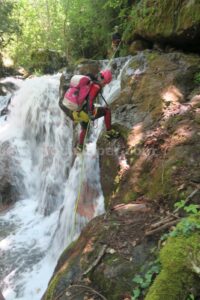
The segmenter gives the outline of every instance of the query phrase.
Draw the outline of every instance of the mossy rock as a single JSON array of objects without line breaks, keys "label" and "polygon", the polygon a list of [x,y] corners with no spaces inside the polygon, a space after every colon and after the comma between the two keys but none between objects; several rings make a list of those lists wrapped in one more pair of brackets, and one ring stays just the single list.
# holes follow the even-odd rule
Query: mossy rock
[{"label": "mossy rock", "polygon": [[139,37],[151,41],[156,41],[166,44],[171,44],[177,47],[181,47],[186,49],[190,48],[196,51],[200,49],[199,43],[200,15],[199,13],[200,9],[200,4],[198,0],[183,1],[171,0],[157,0],[155,6],[155,1],[151,0],[142,0],[132,6],[132,10],[130,13],[130,18],[127,25],[127,28],[124,34],[124,39],[127,40],[132,41],[134,37]]},{"label": "mossy rock", "polygon": [[46,49],[38,49],[31,52],[31,65],[30,70],[33,71],[44,73],[49,73],[51,74],[58,70],[67,65],[66,57],[60,52],[54,50]]},{"label": "mossy rock", "polygon": [[90,73],[96,76],[100,70],[100,65],[98,61],[94,60],[87,59],[83,58],[82,58],[75,62],[76,67],[75,68],[75,73],[78,74],[86,74]]},{"label": "mossy rock", "polygon": [[[171,237],[168,239],[166,244],[163,248],[160,253],[160,259],[162,266],[161,273],[157,276],[146,297],[145,296],[145,300],[169,300],[186,299],[192,288],[199,286],[199,277],[194,266],[197,264],[199,265],[200,235],[198,230],[190,231],[190,234],[178,234],[177,236]],[[197,216],[188,218],[189,222],[195,227],[195,224],[199,229],[200,225],[200,215],[198,214]],[[177,226],[177,230],[184,233],[184,223],[182,222]]]}]

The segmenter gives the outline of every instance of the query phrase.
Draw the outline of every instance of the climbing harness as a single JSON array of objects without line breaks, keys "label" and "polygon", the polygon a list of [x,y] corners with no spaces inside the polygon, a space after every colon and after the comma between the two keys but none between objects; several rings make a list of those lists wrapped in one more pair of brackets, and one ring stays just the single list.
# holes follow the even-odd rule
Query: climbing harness
[{"label": "climbing harness", "polygon": [[84,122],[86,123],[90,121],[89,118],[88,114],[86,112],[82,111],[78,112],[79,111],[75,111],[71,114],[73,115],[74,122]]}]

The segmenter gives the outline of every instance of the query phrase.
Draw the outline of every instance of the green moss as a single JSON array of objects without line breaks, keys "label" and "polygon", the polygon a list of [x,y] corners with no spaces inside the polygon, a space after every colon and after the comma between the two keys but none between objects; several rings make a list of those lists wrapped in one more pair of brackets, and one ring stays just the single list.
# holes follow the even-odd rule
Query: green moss
[{"label": "green moss", "polygon": [[56,299],[59,295],[63,294],[64,292],[70,284],[74,279],[76,275],[80,272],[80,257],[76,256],[66,262],[54,276],[50,283],[46,294],[44,299],[47,300],[52,300]]},{"label": "green moss", "polygon": [[151,176],[151,182],[149,182],[148,187],[148,194],[150,198],[156,198],[162,196],[169,196],[174,197],[176,193],[176,191],[173,185],[173,178],[172,180],[173,171],[172,167],[175,163],[172,161],[162,161],[160,164]]},{"label": "green moss", "polygon": [[187,29],[188,27],[192,27],[193,25],[199,21],[200,21],[200,15],[199,13],[200,9],[200,5],[199,1],[196,1],[196,3],[194,3],[195,1],[192,3],[189,4],[191,5],[184,5],[181,10],[179,15],[177,27],[183,29]]},{"label": "green moss", "polygon": [[196,72],[198,73],[195,73],[194,78],[194,82],[198,84],[200,84],[200,72]]},{"label": "green moss", "polygon": [[133,191],[128,191],[123,197],[123,203],[127,203],[126,204],[131,202],[137,199],[138,197],[138,193],[137,193]]},{"label": "green moss", "polygon": [[192,0],[187,3],[183,1],[173,0],[166,0],[164,1],[160,0],[156,1],[156,6],[153,0],[140,0],[137,5],[133,5],[131,12],[130,11],[129,21],[124,32],[123,36],[125,40],[132,40],[133,36],[137,34],[145,38],[146,37],[153,40],[158,39],[168,38],[174,35],[180,35],[186,30],[192,28],[197,31],[198,26],[199,24],[200,16],[199,12],[200,8],[200,4],[198,0]]},{"label": "green moss", "polygon": [[55,295],[54,292],[56,288],[57,285],[61,279],[62,279],[63,275],[62,273],[55,275],[50,284],[47,291],[45,298],[45,300],[53,300]]},{"label": "green moss", "polygon": [[[160,260],[162,265],[162,269],[161,273],[157,276],[146,297],[145,300],[171,300],[184,299],[188,294],[190,290],[196,283],[197,276],[194,271],[192,263],[192,257],[196,257],[200,250],[200,236],[198,232],[193,232],[190,236],[186,237],[185,236],[171,237],[168,239],[166,244],[163,248],[160,253]],[[191,217],[187,219],[200,225],[200,219],[199,215]],[[182,222],[177,226],[179,227],[183,226]]]},{"label": "green moss", "polygon": [[156,8],[149,3],[151,1],[149,1],[144,0],[139,3],[138,8],[138,17],[135,25],[136,27],[139,31],[144,30],[146,30],[159,34],[161,31],[164,36],[169,36],[173,31],[173,10],[176,6],[177,2],[177,0],[158,1],[156,5]]},{"label": "green moss", "polygon": [[146,53],[146,57],[148,62],[152,62],[153,61],[159,57],[159,53],[158,53],[155,51],[153,52]]}]

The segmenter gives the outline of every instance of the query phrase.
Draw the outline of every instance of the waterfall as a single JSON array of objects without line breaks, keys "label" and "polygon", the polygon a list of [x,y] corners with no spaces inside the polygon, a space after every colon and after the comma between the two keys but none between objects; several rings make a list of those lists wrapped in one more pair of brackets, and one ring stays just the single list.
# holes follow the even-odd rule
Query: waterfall
[{"label": "waterfall", "polygon": [[[13,196],[17,201],[8,209],[0,214],[0,289],[7,300],[25,300],[29,299],[36,300],[41,299],[61,253],[71,241],[78,237],[82,229],[90,219],[104,212],[104,200],[100,183],[98,152],[96,148],[96,142],[101,131],[103,120],[98,120],[98,126],[92,127],[87,141],[86,149],[83,155],[75,156],[73,149],[74,142],[72,121],[66,118],[58,105],[58,95],[60,74],[50,76],[45,76],[27,79],[19,82],[19,88],[13,95],[9,108],[10,112],[7,118],[0,118],[0,149],[1,153],[0,164],[8,166],[8,177],[12,180]],[[115,59],[116,65],[114,79],[111,84],[104,89],[104,95],[108,101],[113,101],[120,89],[120,71],[129,58]],[[80,198],[78,208],[77,203],[78,192],[81,188]],[[108,61],[103,61],[104,66]],[[0,104],[5,100],[0,99]]]}]

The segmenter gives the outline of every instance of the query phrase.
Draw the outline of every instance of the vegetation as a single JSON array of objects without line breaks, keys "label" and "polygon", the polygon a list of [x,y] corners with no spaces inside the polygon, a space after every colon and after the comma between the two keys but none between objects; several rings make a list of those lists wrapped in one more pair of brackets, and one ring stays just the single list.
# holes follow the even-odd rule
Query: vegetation
[{"label": "vegetation", "polygon": [[19,24],[16,19],[12,16],[13,11],[15,8],[15,4],[10,0],[0,0],[0,7],[1,5],[0,14],[0,50],[1,50],[9,44],[7,43],[10,43],[14,34],[20,33],[20,28]]},{"label": "vegetation", "polygon": [[[14,59],[15,63],[28,67],[32,65],[32,54],[36,52],[40,49],[48,50],[52,49],[65,55],[68,61],[76,60],[80,58],[89,58],[100,59],[110,56],[109,52],[111,39],[111,34],[115,25],[118,25],[123,37],[123,42],[120,50],[122,54],[126,54],[128,44],[131,43],[136,36],[152,41],[152,39],[159,40],[159,37],[169,37],[174,31],[174,27],[179,32],[183,28],[194,26],[200,21],[198,9],[199,5],[196,0],[194,5],[187,6],[176,1],[167,0],[165,1],[157,0],[153,1],[149,0],[87,0],[83,1],[79,0],[19,0],[15,1],[9,0],[0,0],[1,7],[0,18],[0,48],[6,47],[5,51],[9,53]],[[174,17],[177,11],[181,10],[181,14],[174,24]],[[195,79],[199,84],[198,75]]]},{"label": "vegetation", "polygon": [[194,81],[196,84],[200,84],[200,72],[199,72],[197,73],[196,73],[194,77]]},{"label": "vegetation", "polygon": [[[117,0],[113,1],[109,0],[87,0],[83,1],[79,0],[24,0],[19,0],[15,2],[8,0],[3,0],[1,5],[0,32],[0,43],[6,46],[6,50],[12,56],[17,64],[21,64],[25,66],[31,66],[32,54],[39,49],[52,49],[64,53],[68,60],[75,59],[82,57],[91,58],[103,58],[107,56],[108,45],[110,45],[110,32],[112,32],[114,24],[120,25],[127,14],[128,8],[131,3],[127,0]],[[9,39],[5,40],[9,35]]]},{"label": "vegetation", "polygon": [[137,284],[138,285],[134,288],[133,293],[132,300],[136,300],[140,298],[141,296],[144,297],[155,276],[160,272],[160,262],[157,260],[149,264],[149,268],[147,272],[143,275],[145,276],[137,275],[133,278],[133,282]]},{"label": "vegetation", "polygon": [[198,288],[199,264],[199,232],[198,232],[200,223],[199,214],[186,218],[178,224],[174,232],[174,234],[169,237],[166,243],[160,253],[160,261],[162,266],[161,271],[150,288],[146,297],[145,300],[158,300],[162,299],[166,300],[185,299],[192,299],[193,296],[190,291],[199,292],[197,286]]},{"label": "vegetation", "polygon": [[194,288],[198,279],[199,273],[199,238],[200,220],[199,205],[191,204],[187,205],[187,200],[182,200],[175,203],[176,209],[181,209],[187,213],[187,217],[183,218],[173,231],[161,237],[161,240],[166,240],[164,246],[161,250],[159,257],[162,266],[161,271],[150,288],[146,297],[145,300],[174,299],[187,299],[185,300],[196,299],[191,290],[199,294],[199,290]]}]

